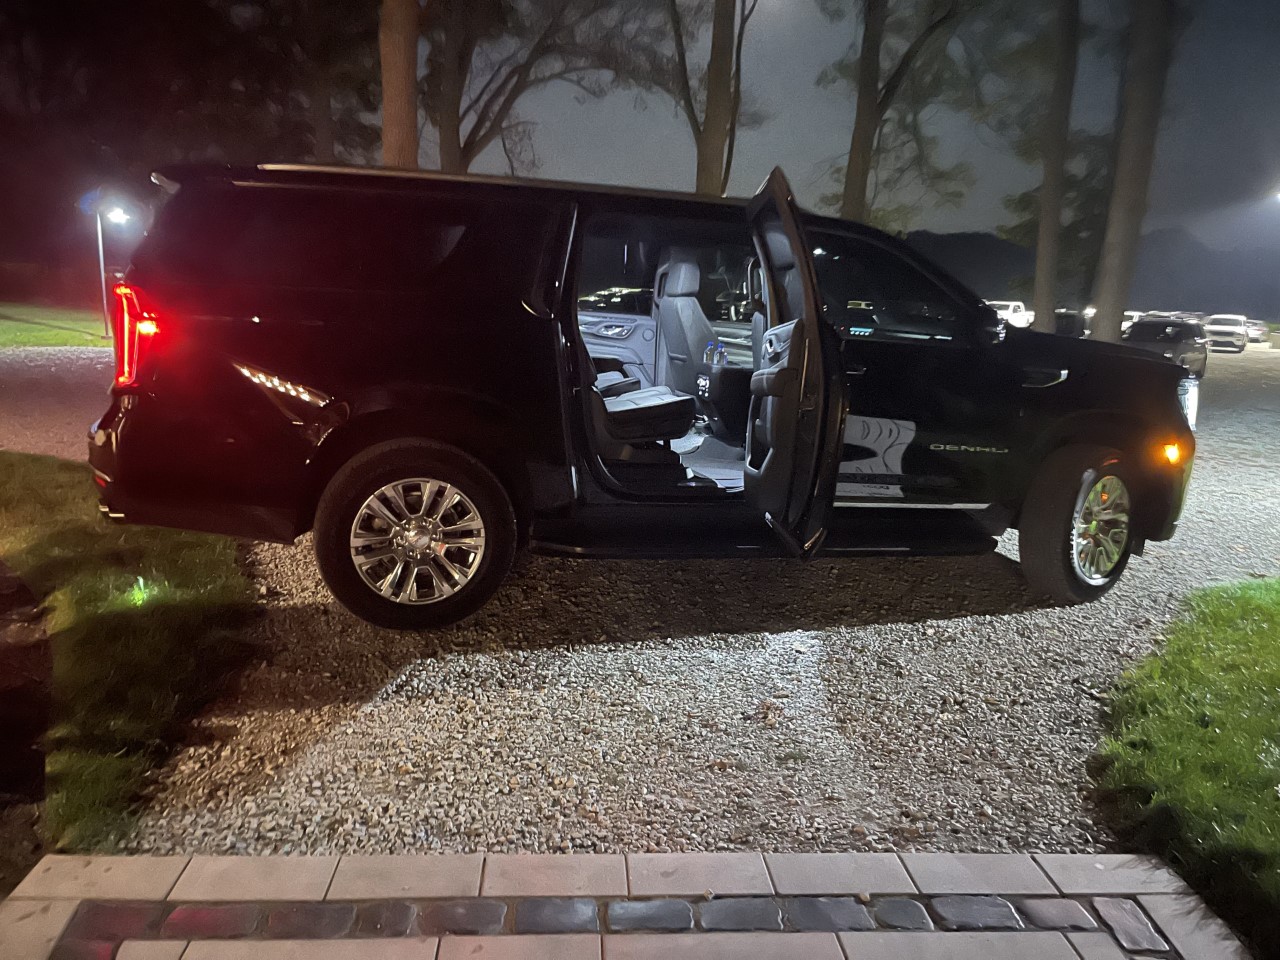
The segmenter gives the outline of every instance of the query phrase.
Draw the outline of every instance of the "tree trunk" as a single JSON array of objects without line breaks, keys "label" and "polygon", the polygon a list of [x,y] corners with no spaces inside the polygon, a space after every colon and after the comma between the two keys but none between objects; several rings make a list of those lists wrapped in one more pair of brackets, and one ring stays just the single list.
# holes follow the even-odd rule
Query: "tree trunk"
[{"label": "tree trunk", "polygon": [[887,16],[887,0],[864,0],[864,28],[859,58],[856,114],[846,166],[840,211],[841,218],[863,222],[867,214],[867,195],[873,160],[875,139],[883,116],[880,107],[881,54]]},{"label": "tree trunk", "polygon": [[419,148],[417,55],[421,10],[418,0],[382,0],[379,34],[382,88],[382,118],[383,164],[388,167],[417,169]]},{"label": "tree trunk", "polygon": [[697,140],[696,189],[698,193],[716,195],[721,193],[725,167],[725,156],[731,124],[737,120],[733,115],[733,76],[736,16],[736,0],[715,0],[710,55],[707,72],[706,106],[701,133]]},{"label": "tree trunk", "polygon": [[1175,0],[1133,0],[1128,52],[1117,133],[1116,167],[1094,298],[1097,313],[1093,321],[1094,338],[1118,343],[1139,245],[1162,110],[1164,91],[1172,56],[1175,31]]},{"label": "tree trunk", "polygon": [[1039,220],[1033,301],[1034,318],[1033,329],[1054,333],[1063,206],[1066,187],[1066,168],[1070,138],[1070,123],[1078,56],[1080,25],[1080,0],[1059,0],[1057,21],[1055,25],[1054,78],[1041,136],[1043,178],[1039,196]]},{"label": "tree trunk", "polygon": [[332,97],[327,70],[317,65],[313,65],[310,80],[308,113],[313,135],[312,159],[318,163],[333,163],[335,159],[334,147],[335,133],[335,125],[332,110]]}]

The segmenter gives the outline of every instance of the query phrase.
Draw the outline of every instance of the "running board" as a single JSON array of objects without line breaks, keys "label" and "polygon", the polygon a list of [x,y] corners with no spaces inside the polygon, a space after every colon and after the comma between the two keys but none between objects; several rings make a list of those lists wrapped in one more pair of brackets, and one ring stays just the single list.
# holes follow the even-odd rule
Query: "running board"
[{"label": "running board", "polygon": [[[549,521],[538,524],[529,547],[533,552],[546,555],[607,559],[689,559],[734,557],[795,557],[760,517],[750,515],[708,523],[655,522],[650,518],[628,517],[584,523],[569,521]],[[869,511],[843,511],[833,516],[818,557],[857,556],[979,555],[994,552],[997,540],[964,514],[939,515],[932,511],[916,520],[895,512],[895,516],[874,515]]]}]

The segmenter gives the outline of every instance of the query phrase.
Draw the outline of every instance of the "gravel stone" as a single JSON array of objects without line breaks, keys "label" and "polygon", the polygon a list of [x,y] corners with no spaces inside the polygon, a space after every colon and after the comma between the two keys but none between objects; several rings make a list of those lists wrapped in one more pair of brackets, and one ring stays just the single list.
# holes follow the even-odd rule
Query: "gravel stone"
[{"label": "gravel stone", "polygon": [[599,932],[597,904],[592,898],[530,898],[519,901],[515,908],[514,931],[519,934]]},{"label": "gravel stone", "polygon": [[672,932],[687,931],[693,929],[693,912],[689,902],[677,899],[660,899],[656,900],[612,901],[607,906],[607,920],[609,928],[614,932],[637,931],[655,931]]},{"label": "gravel stone", "polygon": [[[1178,536],[1134,560],[1119,586],[1098,603],[1056,610],[1028,593],[1015,566],[1017,535],[1006,534],[997,553],[981,557],[627,562],[532,558],[485,609],[458,627],[427,635],[378,630],[345,613],[321,585],[306,537],[294,546],[260,545],[248,552],[265,615],[249,630],[265,655],[197,720],[191,739],[156,776],[156,790],[124,850],[137,853],[292,854],[472,852],[819,850],[1095,853],[1115,844],[1089,802],[1087,762],[1098,746],[1107,692],[1122,672],[1156,648],[1188,591],[1212,583],[1280,574],[1280,489],[1274,482],[1275,450],[1280,449],[1280,351],[1252,345],[1242,356],[1214,353],[1203,386],[1194,478]],[[0,447],[85,456],[84,428],[104,411],[110,351],[0,351]]]},{"label": "gravel stone", "polygon": [[876,925],[865,906],[855,897],[798,897],[782,901],[784,913],[792,928],[799,931],[833,931],[872,930]]},{"label": "gravel stone", "polygon": [[699,912],[701,927],[709,931],[778,931],[782,929],[781,912],[777,902],[768,898],[728,898],[709,901],[700,907]]},{"label": "gravel stone", "polygon": [[1037,898],[1017,901],[1021,913],[1036,927],[1049,930],[1067,930],[1090,931],[1097,929],[1097,924],[1081,904],[1073,900],[1053,898]]},{"label": "gravel stone", "polygon": [[903,898],[885,898],[873,902],[872,912],[876,920],[881,926],[899,930],[930,931],[935,928],[923,904],[914,900]]},{"label": "gravel stone", "polygon": [[1162,937],[1157,933],[1139,905],[1131,900],[1120,898],[1094,898],[1091,903],[1102,919],[1110,928],[1121,945],[1128,950],[1157,951],[1166,951],[1170,949]]},{"label": "gravel stone", "polygon": [[933,899],[930,905],[939,918],[942,927],[947,930],[1023,930],[1024,924],[1008,901],[994,896],[942,896]]}]

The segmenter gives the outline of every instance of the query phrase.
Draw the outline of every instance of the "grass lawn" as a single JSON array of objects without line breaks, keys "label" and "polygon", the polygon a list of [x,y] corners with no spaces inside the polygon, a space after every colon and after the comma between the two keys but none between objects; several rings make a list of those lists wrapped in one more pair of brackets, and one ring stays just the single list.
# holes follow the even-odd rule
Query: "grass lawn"
[{"label": "grass lawn", "polygon": [[100,312],[69,308],[36,306],[25,304],[0,302],[0,348],[35,346],[110,346],[110,341],[103,338],[103,320]]},{"label": "grass lawn", "polygon": [[212,695],[246,651],[235,630],[252,614],[251,587],[236,563],[234,542],[223,538],[151,528],[116,526],[99,517],[88,467],[47,457],[0,452],[0,556],[46,604],[46,626],[53,643],[55,724],[50,733],[46,830],[53,844],[81,851],[110,845],[127,824],[129,811],[148,770],[164,755],[188,716]]},{"label": "grass lawn", "polygon": [[1112,738],[1104,745],[1103,793],[1116,800],[1120,825],[1143,846],[1162,855],[1228,919],[1265,951],[1259,956],[1280,956],[1280,581],[1270,580],[1205,590],[1191,598],[1189,616],[1170,630],[1166,648],[1123,679],[1114,701]]}]

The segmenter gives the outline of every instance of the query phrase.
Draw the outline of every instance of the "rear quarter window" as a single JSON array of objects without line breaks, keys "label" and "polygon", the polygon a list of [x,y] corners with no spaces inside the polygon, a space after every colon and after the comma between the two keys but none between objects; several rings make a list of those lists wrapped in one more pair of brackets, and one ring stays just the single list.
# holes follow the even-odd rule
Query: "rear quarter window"
[{"label": "rear quarter window", "polygon": [[[137,271],[175,282],[208,285],[264,286],[315,289],[374,289],[388,291],[426,291],[446,281],[454,286],[483,277],[487,284],[509,281],[528,288],[537,269],[552,210],[536,205],[421,196],[392,192],[277,187],[239,186],[210,189],[183,188],[165,207],[132,262]],[[511,256],[511,250],[527,250],[528,256]]]}]

